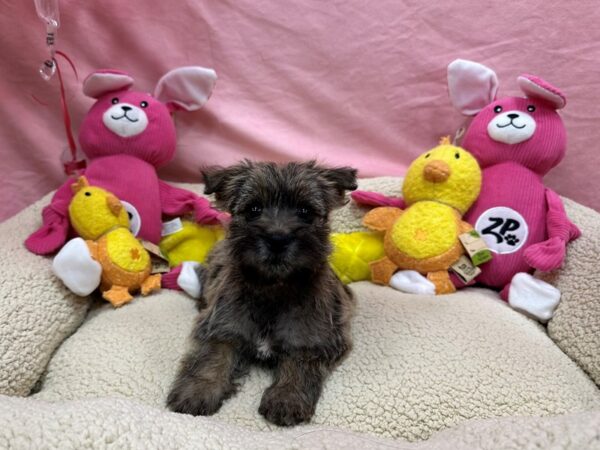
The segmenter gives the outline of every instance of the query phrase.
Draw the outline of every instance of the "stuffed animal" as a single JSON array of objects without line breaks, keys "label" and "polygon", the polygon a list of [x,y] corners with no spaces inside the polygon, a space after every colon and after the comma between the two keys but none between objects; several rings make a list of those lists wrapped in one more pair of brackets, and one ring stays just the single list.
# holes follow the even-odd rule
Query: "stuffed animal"
[{"label": "stuffed animal", "polygon": [[151,260],[149,254],[130,231],[127,211],[117,197],[102,188],[91,187],[85,177],[80,177],[72,187],[74,195],[68,207],[69,217],[72,225],[80,237],[70,240],[53,259],[53,271],[65,284],[68,288],[78,295],[84,296],[88,295],[99,286],[103,297],[117,308],[132,300],[131,292],[140,291],[144,296],[160,288],[161,274],[151,275]]},{"label": "stuffed animal", "polygon": [[[92,185],[106,189],[118,197],[127,210],[130,220],[131,231],[138,237],[158,245],[161,238],[162,216],[179,216],[190,213],[196,222],[213,224],[226,219],[226,215],[212,208],[207,200],[189,191],[174,187],[159,179],[156,172],[173,158],[176,146],[176,133],[171,114],[177,110],[193,111],[201,108],[209,98],[216,80],[216,75],[213,70],[200,67],[182,67],[170,71],[159,80],[153,95],[145,92],[129,90],[135,80],[126,73],[106,70],[97,71],[86,78],[83,84],[84,94],[97,100],[82,121],[79,136],[80,145],[88,160],[87,167],[83,173]],[[25,245],[32,252],[38,254],[49,254],[58,250],[66,242],[70,226],[68,216],[68,207],[73,196],[71,189],[72,179],[67,181],[56,192],[50,204],[42,210],[43,225],[26,240]]]},{"label": "stuffed animal", "polygon": [[403,186],[403,197],[407,206],[405,210],[391,206],[374,208],[365,215],[362,222],[367,228],[385,233],[384,239],[385,257],[371,263],[372,281],[382,284],[388,284],[399,290],[412,293],[443,294],[454,292],[456,288],[450,279],[448,270],[465,252],[458,235],[471,231],[473,227],[460,219],[477,198],[481,183],[481,171],[475,159],[464,149],[451,145],[447,137],[435,148],[421,155],[409,166]]},{"label": "stuffed animal", "polygon": [[224,238],[225,232],[224,227],[217,225],[201,225],[190,221],[175,219],[176,220],[166,224],[175,224],[175,229],[171,231],[166,226],[167,232],[163,232],[163,238],[161,239],[159,247],[162,254],[167,260],[170,267],[177,267],[184,263],[189,262],[204,263],[211,249],[216,243]]},{"label": "stuffed animal", "polygon": [[560,299],[560,292],[552,286],[530,275],[533,270],[550,271],[560,267],[564,259],[567,243],[580,236],[580,230],[568,219],[559,195],[543,185],[543,177],[564,158],[566,146],[566,133],[564,125],[557,111],[565,107],[566,99],[560,90],[540,78],[529,75],[518,76],[518,84],[526,97],[507,97],[496,99],[498,84],[497,76],[492,70],[480,64],[464,60],[457,60],[448,65],[448,84],[451,101],[458,110],[473,118],[463,137],[461,145],[475,156],[483,170],[481,194],[464,219],[473,224],[495,255],[494,259],[482,269],[477,281],[485,285],[500,289],[502,298],[515,308],[544,321],[550,319]]},{"label": "stuffed animal", "polygon": [[349,233],[332,233],[330,238],[333,250],[329,258],[329,263],[332,268],[340,280],[345,284],[353,282],[371,279],[371,275],[370,262],[380,259],[385,255],[382,234],[375,232],[367,232],[360,231]]}]

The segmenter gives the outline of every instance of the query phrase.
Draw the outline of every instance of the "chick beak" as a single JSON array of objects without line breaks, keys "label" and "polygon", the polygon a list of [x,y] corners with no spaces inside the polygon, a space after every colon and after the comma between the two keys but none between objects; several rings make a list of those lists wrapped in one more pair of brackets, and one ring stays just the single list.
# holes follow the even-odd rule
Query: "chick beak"
[{"label": "chick beak", "polygon": [[112,212],[115,217],[119,217],[119,215],[123,207],[121,203],[118,198],[113,195],[109,195],[106,199],[108,208]]},{"label": "chick beak", "polygon": [[430,182],[437,183],[441,183],[446,181],[449,177],[451,173],[451,169],[449,165],[443,161],[439,160],[433,160],[426,164],[423,171],[423,175],[426,180]]}]

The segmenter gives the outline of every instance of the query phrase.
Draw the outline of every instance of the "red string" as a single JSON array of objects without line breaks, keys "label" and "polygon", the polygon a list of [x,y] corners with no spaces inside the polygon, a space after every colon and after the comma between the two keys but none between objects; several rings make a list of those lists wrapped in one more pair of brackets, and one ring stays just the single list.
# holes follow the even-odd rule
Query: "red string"
[{"label": "red string", "polygon": [[[63,113],[63,119],[68,142],[72,158],[71,163],[65,163],[65,172],[69,173],[76,161],[76,157],[77,147],[73,135],[71,125],[71,120],[66,99],[65,91],[61,71],[57,59],[53,58],[54,65],[55,64],[60,86],[61,105]],[[71,61],[67,58],[69,62]],[[71,62],[72,67],[74,67]]]}]

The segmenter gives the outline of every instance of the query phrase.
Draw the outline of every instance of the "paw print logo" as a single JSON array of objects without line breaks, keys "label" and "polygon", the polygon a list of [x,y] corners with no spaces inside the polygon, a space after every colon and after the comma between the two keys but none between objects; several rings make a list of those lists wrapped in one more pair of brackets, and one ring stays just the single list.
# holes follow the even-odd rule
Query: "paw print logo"
[{"label": "paw print logo", "polygon": [[505,243],[511,246],[515,246],[520,240],[513,234],[506,234],[504,237]]}]

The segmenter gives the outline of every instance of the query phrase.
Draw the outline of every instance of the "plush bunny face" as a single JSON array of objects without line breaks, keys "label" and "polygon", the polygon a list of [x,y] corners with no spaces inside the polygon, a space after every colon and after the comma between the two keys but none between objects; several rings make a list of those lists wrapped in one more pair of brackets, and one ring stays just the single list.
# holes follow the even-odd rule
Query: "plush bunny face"
[{"label": "plush bunny face", "polygon": [[155,167],[159,167],[167,163],[173,158],[176,145],[176,136],[174,124],[168,107],[148,94],[134,91],[121,90],[103,94],[92,107],[86,116],[81,126],[79,139],[82,147],[89,158],[95,158],[119,154],[131,155],[142,159]]},{"label": "plush bunny face", "polygon": [[474,117],[465,134],[461,144],[476,157],[482,168],[509,161],[517,163],[541,175],[545,174],[563,159],[566,148],[566,133],[564,125],[557,111],[565,106],[566,102],[565,96],[556,88],[540,78],[529,75],[521,75],[518,79],[518,84],[526,97],[508,97],[496,99],[498,84],[497,76],[492,70],[480,64],[464,60],[456,60],[448,66],[448,87],[451,100],[455,107],[464,114]]},{"label": "plush bunny face", "polygon": [[142,92],[129,90],[135,80],[125,73],[111,70],[101,70],[90,75],[84,82],[83,90],[85,94],[97,100],[84,119],[80,129],[79,140],[83,151],[90,159],[115,155],[129,155],[143,160],[157,168],[167,163],[173,158],[176,146],[176,135],[171,113],[180,109],[191,111],[201,108],[210,96],[216,80],[216,75],[213,70],[195,66],[174,69],[163,76],[157,84],[154,95]]},{"label": "plush bunny face", "polygon": [[546,173],[563,159],[566,147],[566,134],[564,126],[560,117],[554,108],[546,102],[537,99],[513,97],[509,97],[494,101],[483,109],[475,116],[463,138],[462,145],[470,151],[477,159],[483,168],[503,162],[514,161],[542,175]]}]

